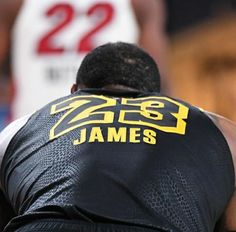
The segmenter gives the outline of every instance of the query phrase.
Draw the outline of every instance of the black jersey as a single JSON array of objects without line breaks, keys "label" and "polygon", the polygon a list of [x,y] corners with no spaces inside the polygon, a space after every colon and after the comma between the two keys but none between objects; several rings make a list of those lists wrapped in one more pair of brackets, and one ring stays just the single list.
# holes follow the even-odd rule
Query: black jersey
[{"label": "black jersey", "polygon": [[58,218],[83,220],[96,223],[116,223],[174,231],[202,232],[213,231],[214,225],[222,213],[233,192],[234,184],[234,169],[228,145],[220,131],[203,111],[184,102],[157,94],[152,95],[133,92],[123,93],[87,89],[57,100],[47,105],[32,116],[21,130],[14,136],[9,145],[2,164],[2,184],[5,192],[18,216],[12,222],[19,222],[24,223],[35,218]]}]

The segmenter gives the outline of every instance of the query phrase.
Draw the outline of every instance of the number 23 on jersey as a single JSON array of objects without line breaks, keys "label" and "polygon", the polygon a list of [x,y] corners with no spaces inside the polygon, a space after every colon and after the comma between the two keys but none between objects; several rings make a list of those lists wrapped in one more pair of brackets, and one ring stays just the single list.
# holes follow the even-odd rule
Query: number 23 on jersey
[{"label": "number 23 on jersey", "polygon": [[[116,99],[103,96],[88,95],[90,96],[79,96],[68,99],[52,106],[51,109],[51,114],[63,113],[62,115],[50,131],[49,139],[54,139],[63,135],[77,128],[80,128],[82,132],[86,126],[90,124],[93,132],[93,127],[96,128],[94,133],[100,133],[99,128],[102,124],[106,124],[110,132],[117,135],[122,141],[122,135],[118,135],[120,133],[126,132],[126,125],[129,125],[129,129],[139,131],[141,127],[149,129],[145,133],[156,134],[155,130],[159,130],[163,132],[184,135],[186,130],[186,123],[185,118],[187,120],[189,108],[174,100],[166,97],[156,97],[156,96],[133,99],[122,98],[119,104]],[[119,131],[112,127],[116,124],[115,119],[119,123],[120,127]]]}]

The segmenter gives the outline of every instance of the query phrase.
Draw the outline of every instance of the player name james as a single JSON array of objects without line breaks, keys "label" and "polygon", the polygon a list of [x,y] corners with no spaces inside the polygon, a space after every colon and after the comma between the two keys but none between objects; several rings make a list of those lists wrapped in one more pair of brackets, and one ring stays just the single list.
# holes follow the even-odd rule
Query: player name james
[{"label": "player name james", "polygon": [[114,143],[127,143],[125,142],[134,143],[142,143],[142,142],[153,145],[156,144],[156,133],[154,130],[137,128],[136,127],[132,128],[123,127],[117,128],[113,127],[109,127],[105,129],[100,127],[93,127],[90,129],[85,128],[80,130],[80,138],[75,140],[74,141],[74,145],[78,145],[82,144],[86,142],[92,143],[96,142],[101,143],[107,142]]}]

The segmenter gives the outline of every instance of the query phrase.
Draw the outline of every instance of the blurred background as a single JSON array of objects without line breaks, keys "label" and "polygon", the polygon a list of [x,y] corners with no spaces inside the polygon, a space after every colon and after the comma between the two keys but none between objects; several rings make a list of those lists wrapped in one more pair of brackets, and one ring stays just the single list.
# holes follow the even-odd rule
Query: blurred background
[{"label": "blurred background", "polygon": [[[0,130],[13,120],[40,107],[52,99],[69,93],[68,89],[71,84],[80,61],[86,53],[95,47],[105,42],[114,41],[120,41],[135,42],[148,51],[155,59],[159,65],[163,84],[163,92],[168,95],[186,100],[195,105],[222,115],[236,121],[236,74],[236,0],[187,0],[183,1],[173,0],[88,0],[80,2],[69,0],[50,0],[46,1],[30,0],[15,0],[15,3],[0,3],[0,100]],[[74,33],[79,41],[76,47],[71,46]],[[33,54],[33,46],[37,41],[37,52]],[[66,76],[72,76],[70,81],[61,81]],[[78,30],[79,26],[85,30]],[[37,81],[45,75],[44,79]],[[47,96],[50,92],[53,96]],[[131,13],[127,12],[130,7]],[[89,18],[89,23],[85,20]],[[79,51],[82,55],[78,56]]]},{"label": "blurred background", "polygon": [[232,0],[205,0],[193,1],[195,0],[185,1],[170,0],[165,2],[167,3],[168,20],[167,29],[170,40],[170,48],[168,57],[169,61],[170,78],[173,84],[173,95],[188,101],[195,105],[203,108],[223,115],[235,121],[236,121],[236,114],[235,110],[236,104],[236,16],[236,1]]}]

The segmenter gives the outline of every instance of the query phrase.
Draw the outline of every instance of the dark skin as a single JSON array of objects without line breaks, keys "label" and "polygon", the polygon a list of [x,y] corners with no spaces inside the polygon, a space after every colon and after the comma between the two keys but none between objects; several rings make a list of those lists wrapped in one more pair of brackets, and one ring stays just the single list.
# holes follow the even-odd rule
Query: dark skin
[{"label": "dark skin", "polygon": [[0,35],[1,33],[0,42],[0,72],[2,69],[3,64],[8,57],[10,53],[10,41],[12,29],[14,23],[17,16],[19,10],[23,2],[23,0],[1,0],[0,3]]},{"label": "dark skin", "polygon": [[165,32],[165,21],[166,17],[165,13],[166,13],[164,1],[156,0],[152,1],[135,0],[131,0],[140,31],[141,32],[139,38],[138,44],[148,52],[154,59],[158,65],[162,79],[162,93],[171,93],[171,84],[169,78],[168,80],[167,59],[168,39]]}]

